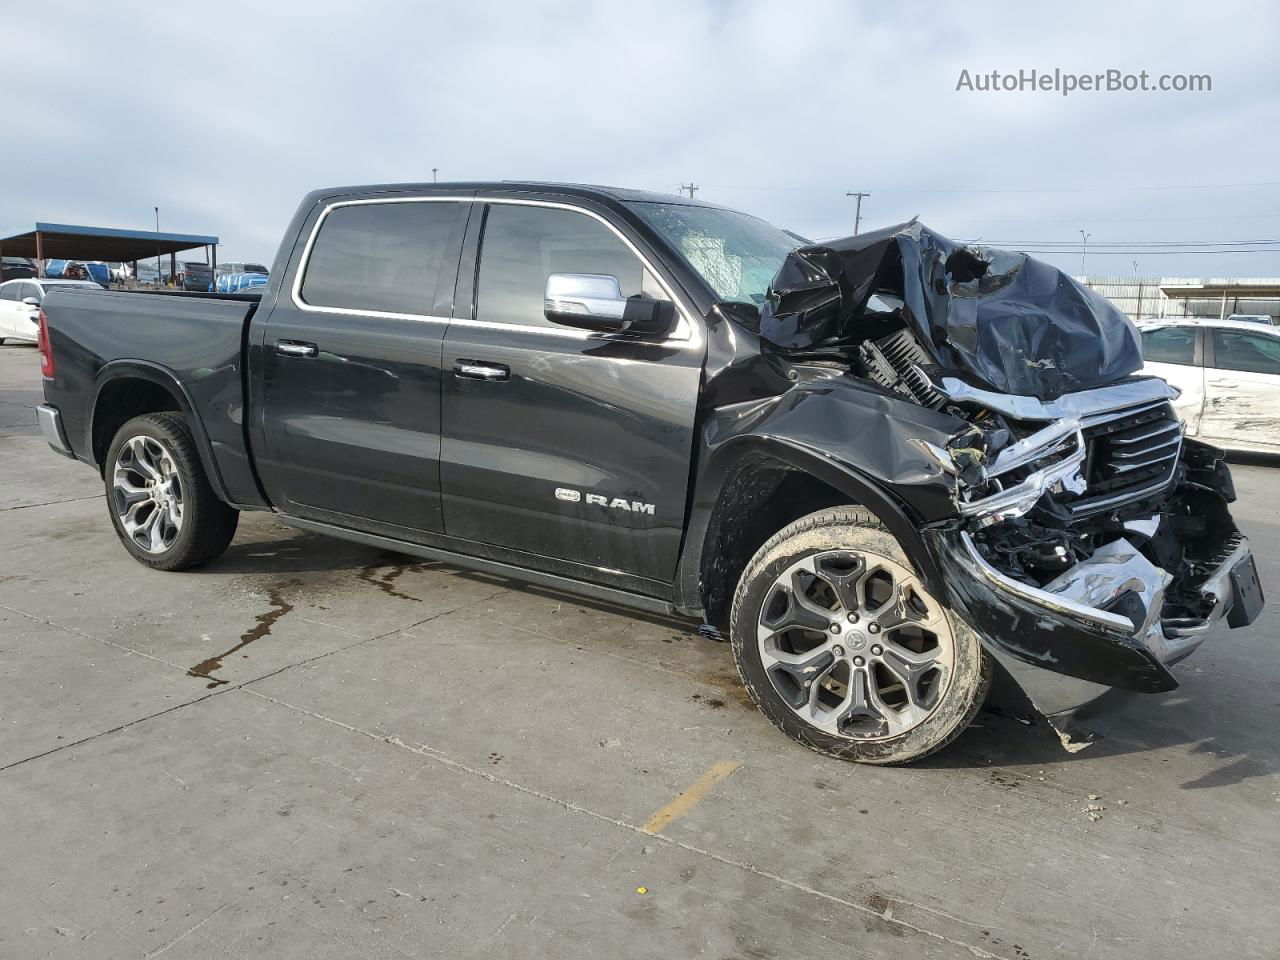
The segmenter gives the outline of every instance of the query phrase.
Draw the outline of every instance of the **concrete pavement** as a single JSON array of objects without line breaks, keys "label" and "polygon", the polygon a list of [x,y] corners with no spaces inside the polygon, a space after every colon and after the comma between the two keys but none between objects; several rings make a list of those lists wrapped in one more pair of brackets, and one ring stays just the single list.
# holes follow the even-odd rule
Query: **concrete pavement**
[{"label": "concrete pavement", "polygon": [[1270,602],[1257,625],[1220,633],[1179,670],[1184,686],[1166,697],[1132,697],[1094,725],[1105,738],[1082,754],[1066,755],[1047,728],[986,712],[948,751],[915,768],[877,770],[820,758],[777,734],[739,688],[728,648],[671,622],[298,532],[265,515],[246,515],[229,553],[200,572],[165,575],[134,564],[116,542],[93,470],[50,454],[33,423],[40,376],[34,349],[6,344],[0,356],[0,958],[581,957],[1149,958],[1198,955],[1277,956],[1280,819],[1279,664],[1280,524],[1276,467],[1238,465],[1236,516],[1252,539]]}]

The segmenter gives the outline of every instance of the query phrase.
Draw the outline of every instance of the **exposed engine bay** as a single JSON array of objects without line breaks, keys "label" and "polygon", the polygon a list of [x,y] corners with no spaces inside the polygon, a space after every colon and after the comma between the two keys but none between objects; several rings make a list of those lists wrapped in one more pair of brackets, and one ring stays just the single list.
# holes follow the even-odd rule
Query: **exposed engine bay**
[{"label": "exposed engine bay", "polygon": [[[957,518],[950,527],[955,559],[989,587],[1147,653],[1158,678],[1140,681],[1152,690],[1177,686],[1164,668],[1191,652],[1219,617],[1239,626],[1256,618],[1263,598],[1251,556],[1226,507],[1236,496],[1220,450],[1186,438],[1170,402],[1178,393],[1159,378],[1135,376],[1142,364],[1138,331],[1115,306],[1051,266],[1022,255],[954,243],[915,223],[795,251],[777,275],[760,318],[759,335],[794,361],[839,367],[883,391],[964,423],[945,443],[912,439],[949,485]],[[1030,614],[1002,621],[1004,631],[1033,632],[1046,626]],[[1041,654],[1038,665],[1084,677],[1089,666],[1068,667],[1059,654]],[[990,606],[975,593],[971,606]],[[1034,661],[1030,648],[1014,654]]]}]

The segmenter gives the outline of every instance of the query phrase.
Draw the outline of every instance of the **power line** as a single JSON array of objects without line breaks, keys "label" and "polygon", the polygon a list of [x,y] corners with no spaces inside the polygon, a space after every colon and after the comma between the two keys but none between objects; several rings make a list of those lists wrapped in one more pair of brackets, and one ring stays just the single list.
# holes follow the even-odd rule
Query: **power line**
[{"label": "power line", "polygon": [[[1256,239],[1256,241],[1148,241],[1148,239],[1134,239],[1134,241],[1091,241],[1093,247],[1249,247],[1280,243],[1280,239]],[[1081,246],[1079,241],[1041,241],[1041,239],[999,239],[993,242],[983,238],[982,242],[994,246],[1012,246],[1012,244],[1025,243],[1035,247],[1065,247],[1072,248]]]},{"label": "power line", "polygon": [[[896,194],[985,194],[1090,193],[1232,189],[1280,186],[1280,181],[1254,181],[1229,183],[1152,185],[1148,184],[1112,185],[1095,187],[1015,188],[948,188],[914,187],[878,187],[876,192]],[[834,188],[830,186],[801,186],[750,184],[709,184],[713,189],[766,190],[811,192],[831,192]]]},{"label": "power line", "polygon": [[[1114,249],[1092,250],[1095,255],[1154,256],[1195,256],[1225,254],[1262,254],[1277,255],[1277,250],[1251,248],[1247,249],[1236,249],[1188,250],[1184,249],[1170,250],[1133,249],[1119,250]],[[1077,243],[1074,247],[1058,247],[1049,249],[1023,246],[1016,247],[1017,252],[1045,254],[1076,254],[1081,246]],[[984,240],[983,245],[987,245]]]}]

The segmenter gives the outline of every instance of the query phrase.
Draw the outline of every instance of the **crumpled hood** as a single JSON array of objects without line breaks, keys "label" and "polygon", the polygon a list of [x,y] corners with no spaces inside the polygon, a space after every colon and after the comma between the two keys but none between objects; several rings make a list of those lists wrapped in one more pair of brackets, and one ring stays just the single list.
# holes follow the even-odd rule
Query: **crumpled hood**
[{"label": "crumpled hood", "polygon": [[1111,303],[1052,266],[1019,253],[956,243],[915,222],[792,251],[774,278],[760,318],[760,337],[787,352],[807,352],[856,344],[874,334],[865,316],[872,293],[891,293],[904,299],[903,318],[942,368],[998,392],[1051,399],[1066,393],[1111,383],[1137,371],[1142,365],[1139,335],[1131,321]]}]

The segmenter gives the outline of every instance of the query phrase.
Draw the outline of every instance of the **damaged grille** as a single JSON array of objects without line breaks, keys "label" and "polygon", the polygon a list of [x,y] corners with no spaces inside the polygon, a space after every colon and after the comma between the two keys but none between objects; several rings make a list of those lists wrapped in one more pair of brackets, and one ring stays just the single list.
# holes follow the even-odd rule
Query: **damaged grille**
[{"label": "damaged grille", "polygon": [[1085,495],[1071,504],[1071,511],[1077,516],[1089,515],[1163,490],[1173,478],[1182,444],[1181,426],[1169,402],[1162,402],[1084,425],[1083,432],[1088,448],[1085,471],[1087,486]]}]

